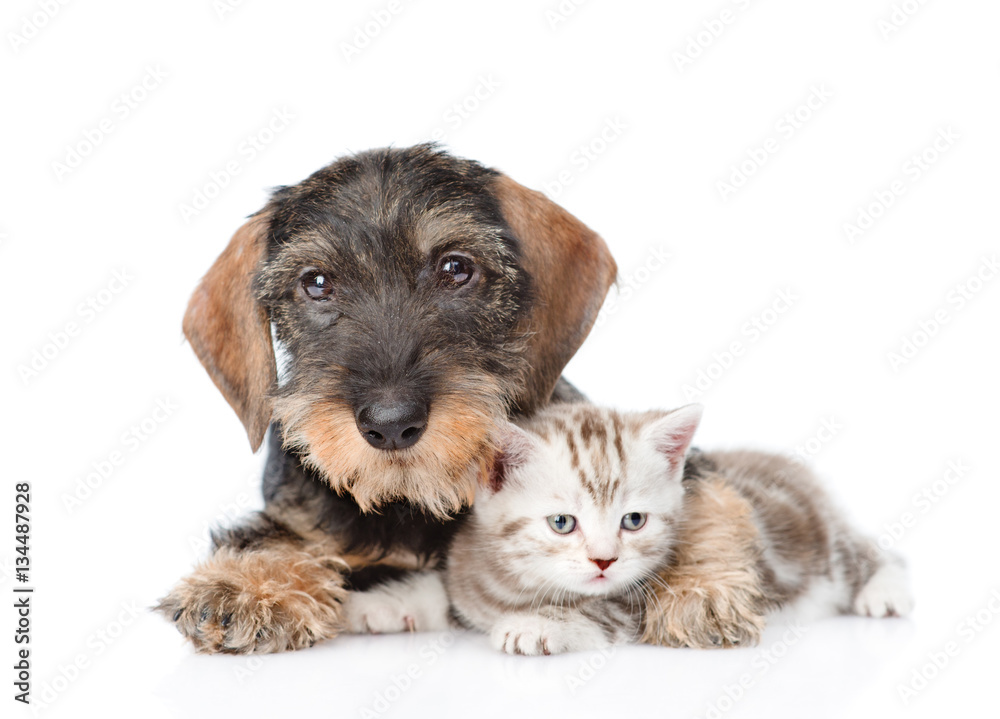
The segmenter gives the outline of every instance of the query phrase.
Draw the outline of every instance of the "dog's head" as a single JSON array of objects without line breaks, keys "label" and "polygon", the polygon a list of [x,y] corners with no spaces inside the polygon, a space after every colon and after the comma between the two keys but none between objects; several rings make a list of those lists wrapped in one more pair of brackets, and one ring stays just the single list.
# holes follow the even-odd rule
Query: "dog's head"
[{"label": "dog's head", "polygon": [[285,442],[338,491],[348,491],[366,511],[392,500],[409,500],[440,516],[459,509],[472,501],[477,481],[485,477],[492,458],[494,427],[511,411],[529,412],[548,401],[562,369],[587,335],[616,272],[604,241],[562,208],[495,171],[426,146],[372,151],[338,160],[297,185],[278,190],[267,205],[240,228],[198,287],[185,314],[184,331],[200,360],[245,425],[253,448],[258,448],[271,419],[281,422]]}]

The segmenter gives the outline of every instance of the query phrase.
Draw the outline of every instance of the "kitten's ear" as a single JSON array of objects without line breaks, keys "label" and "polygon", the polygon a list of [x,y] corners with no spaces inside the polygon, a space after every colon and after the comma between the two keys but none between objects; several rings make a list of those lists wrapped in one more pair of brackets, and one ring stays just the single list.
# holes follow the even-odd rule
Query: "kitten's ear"
[{"label": "kitten's ear", "polygon": [[501,490],[508,478],[510,471],[523,465],[531,456],[536,446],[538,441],[533,435],[510,422],[506,422],[496,430],[495,439],[497,448],[489,474],[486,488],[490,494],[495,494]]},{"label": "kitten's ear", "polygon": [[699,404],[691,404],[672,411],[663,417],[657,420],[647,428],[646,435],[652,442],[657,451],[663,454],[667,457],[675,471],[683,466],[684,460],[702,416],[703,406]]}]

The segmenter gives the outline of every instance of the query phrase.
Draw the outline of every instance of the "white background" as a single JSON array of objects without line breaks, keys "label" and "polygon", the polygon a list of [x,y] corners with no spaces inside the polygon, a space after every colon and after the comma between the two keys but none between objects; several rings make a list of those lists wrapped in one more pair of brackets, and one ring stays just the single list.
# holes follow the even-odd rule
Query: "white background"
[{"label": "white background", "polygon": [[[553,20],[558,2],[482,3],[430,0],[362,3],[244,2],[223,15],[211,0],[151,4],[107,1],[60,5],[10,0],[0,18],[3,110],[0,273],[7,337],[2,344],[4,481],[1,713],[11,717],[14,654],[11,588],[14,482],[32,482],[33,690],[45,716],[508,716],[516,708],[533,716],[934,716],[996,713],[998,587],[998,279],[976,280],[983,259],[997,254],[999,6],[989,1],[908,2],[897,28],[891,0],[716,2],[586,2]],[[261,207],[269,187],[294,182],[347,151],[428,140],[438,128],[447,146],[544,190],[606,238],[620,265],[623,293],[566,371],[594,400],[627,408],[679,406],[701,370],[717,377],[699,398],[707,407],[699,445],[805,449],[840,504],[876,535],[912,514],[895,544],[912,562],[917,608],[911,620],[832,619],[805,625],[800,638],[774,627],[760,648],[715,653],[628,646],[613,653],[530,659],[494,655],[478,635],[341,638],[304,652],[258,658],[197,656],[150,606],[203,555],[207,528],[259,504],[258,458],[250,455],[241,426],[184,343],[179,324],[188,294],[244,217]],[[843,227],[898,180],[902,192],[853,243]],[[766,160],[725,200],[717,186],[770,139]],[[84,479],[117,451],[121,462],[79,504],[66,505]],[[907,703],[899,695],[915,673],[935,674]],[[923,345],[904,365],[890,361],[908,336]],[[931,339],[913,334],[941,309],[948,318]],[[279,133],[263,132],[276,111],[295,116]],[[794,295],[790,310],[764,314],[783,290]],[[413,663],[419,676],[400,692],[392,682]],[[736,341],[742,351],[724,372],[717,357]],[[181,213],[200,191],[213,196],[194,216]],[[950,461],[970,467],[953,485],[943,480]],[[813,110],[799,108],[816,89],[832,96]],[[806,119],[790,134],[782,117],[798,110]],[[366,39],[371,13],[392,19]],[[745,324],[756,317],[770,324],[757,339]],[[971,292],[963,307],[948,297],[960,284]],[[932,149],[941,130],[953,137],[942,153]],[[697,38],[726,9],[727,24]],[[681,68],[676,58],[688,48],[698,57]],[[261,148],[251,158],[246,138],[259,135]],[[916,178],[912,156],[931,157]],[[88,155],[70,169],[72,147]]]}]

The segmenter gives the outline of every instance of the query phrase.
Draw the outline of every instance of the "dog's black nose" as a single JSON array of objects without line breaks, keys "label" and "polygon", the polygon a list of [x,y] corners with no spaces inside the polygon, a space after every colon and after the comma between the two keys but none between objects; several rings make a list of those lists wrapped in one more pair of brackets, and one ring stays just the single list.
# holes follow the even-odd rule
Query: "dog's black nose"
[{"label": "dog's black nose", "polygon": [[356,422],[359,430],[371,446],[384,450],[403,449],[414,445],[419,439],[426,428],[428,413],[427,404],[416,401],[375,402],[361,407],[356,414]]}]

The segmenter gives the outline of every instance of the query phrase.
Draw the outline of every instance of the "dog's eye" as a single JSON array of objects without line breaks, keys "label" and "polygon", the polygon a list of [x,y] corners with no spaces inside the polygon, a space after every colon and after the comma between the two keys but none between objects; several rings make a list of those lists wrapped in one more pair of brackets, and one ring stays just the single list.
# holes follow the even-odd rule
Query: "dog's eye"
[{"label": "dog's eye", "polygon": [[323,272],[316,270],[310,270],[303,274],[300,280],[301,287],[308,298],[317,301],[325,301],[330,299],[333,293],[333,280],[331,276]]},{"label": "dog's eye", "polygon": [[476,276],[476,266],[470,258],[462,255],[452,254],[442,258],[439,264],[438,274],[439,280],[443,283],[457,287],[469,284]]}]

